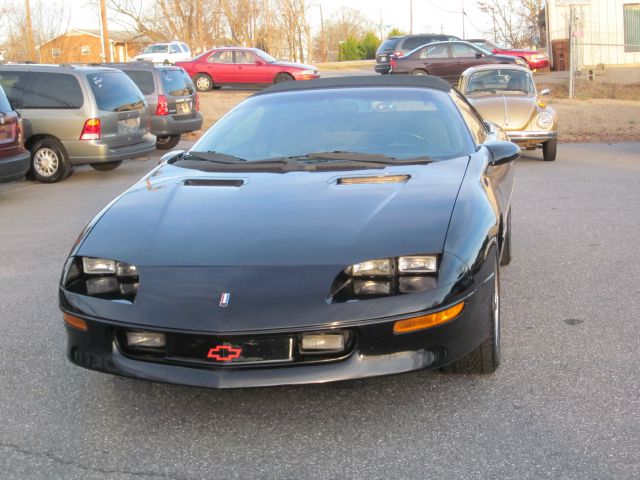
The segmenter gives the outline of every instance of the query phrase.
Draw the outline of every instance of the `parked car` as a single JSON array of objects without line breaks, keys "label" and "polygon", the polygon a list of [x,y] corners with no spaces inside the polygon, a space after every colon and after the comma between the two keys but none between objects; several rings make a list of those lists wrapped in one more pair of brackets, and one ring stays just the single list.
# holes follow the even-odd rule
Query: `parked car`
[{"label": "parked car", "polygon": [[538,93],[531,71],[527,68],[509,65],[486,65],[467,69],[460,78],[459,90],[465,94],[472,105],[477,109],[484,119],[499,125],[507,134],[512,142],[530,150],[542,147],[544,160],[551,161],[556,160],[558,122],[556,112],[540,96],[549,94],[549,89]]},{"label": "parked car", "polygon": [[173,41],[166,43],[158,43],[150,45],[143,50],[142,53],[135,57],[134,60],[139,61],[145,61],[154,63],[173,64],[178,61],[183,61],[191,59],[192,55],[191,51],[185,42]]},{"label": "parked car", "polygon": [[444,78],[453,84],[457,84],[461,73],[466,69],[472,66],[495,63],[500,64],[517,64],[526,65],[525,61],[517,57],[493,54],[467,42],[461,41],[452,41],[448,42],[436,42],[418,48],[401,57],[391,57],[391,74],[433,75]]},{"label": "parked car", "polygon": [[383,42],[376,51],[376,64],[374,68],[377,73],[388,74],[391,68],[390,60],[392,56],[400,57],[419,47],[430,43],[444,41],[461,40],[457,37],[452,35],[436,34],[414,34],[416,35],[396,36],[390,37]]},{"label": "parked car", "polygon": [[13,106],[23,119],[25,144],[31,153],[31,165],[30,172],[37,181],[48,183],[64,180],[70,173],[73,165],[90,164],[95,170],[111,170],[118,167],[124,159],[149,155],[155,148],[155,137],[149,133],[149,120],[143,95],[133,82],[121,71],[97,66],[67,66],[28,64],[0,65],[0,82]]},{"label": "parked car", "polygon": [[229,47],[212,49],[189,62],[177,62],[177,65],[185,69],[193,80],[198,91],[205,92],[224,85],[245,86],[267,85],[292,80],[307,80],[321,77],[316,67],[302,64],[279,61],[262,50],[255,48]]},{"label": "parked car", "polygon": [[371,76],[334,78],[278,84],[243,101],[207,131],[190,150],[166,153],[161,164],[94,218],[74,245],[61,276],[60,302],[67,333],[67,357],[75,364],[99,371],[159,381],[220,388],[316,383],[439,368],[462,373],[493,373],[500,362],[500,266],[510,262],[510,204],[514,181],[514,163],[521,151],[497,128],[490,131],[463,96],[441,78]]},{"label": "parked car", "polygon": [[24,147],[22,122],[17,112],[13,110],[5,93],[0,85],[0,182],[9,181],[23,178],[29,169],[30,161],[30,157],[29,152]]},{"label": "parked car", "polygon": [[472,39],[468,41],[484,49],[496,54],[501,54],[519,57],[526,61],[528,64],[530,69],[535,72],[542,71],[546,71],[550,70],[550,60],[548,54],[545,52],[540,50],[524,49],[513,49],[500,47],[497,45],[485,39]]},{"label": "parked car", "polygon": [[121,70],[131,78],[145,96],[151,118],[150,132],[156,136],[156,148],[166,150],[174,148],[179,142],[183,133],[199,130],[204,120],[199,110],[199,99],[194,85],[186,71],[180,67],[164,65],[154,65],[147,62],[131,62],[127,63],[114,63],[105,65]]}]

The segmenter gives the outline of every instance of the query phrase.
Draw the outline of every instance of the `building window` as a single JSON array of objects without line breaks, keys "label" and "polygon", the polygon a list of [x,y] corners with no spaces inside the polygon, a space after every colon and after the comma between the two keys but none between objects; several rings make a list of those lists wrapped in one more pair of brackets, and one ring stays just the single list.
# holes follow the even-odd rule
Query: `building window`
[{"label": "building window", "polygon": [[90,54],[90,47],[88,46],[81,46],[81,55],[86,56]]},{"label": "building window", "polygon": [[58,48],[52,48],[51,53],[53,58],[54,57],[59,57],[61,54],[61,50]]},{"label": "building window", "polygon": [[640,52],[640,3],[638,4],[629,4],[623,5],[624,11],[624,34],[625,52]]}]

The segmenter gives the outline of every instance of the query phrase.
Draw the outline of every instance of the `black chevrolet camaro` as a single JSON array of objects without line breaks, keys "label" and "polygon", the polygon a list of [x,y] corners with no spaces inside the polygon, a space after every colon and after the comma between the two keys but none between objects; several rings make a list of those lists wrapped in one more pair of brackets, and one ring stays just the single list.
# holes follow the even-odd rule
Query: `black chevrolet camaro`
[{"label": "black chevrolet camaro", "polygon": [[466,100],[446,82],[434,77],[381,77],[327,79],[279,84],[248,98],[219,120],[189,151],[170,152],[148,175],[105,207],[82,232],[65,263],[59,293],[68,339],[67,355],[73,363],[90,369],[144,379],[217,388],[327,382],[441,367],[450,372],[491,373],[498,367],[500,355],[500,314],[499,271],[510,259],[510,203],[514,182],[513,163],[521,152],[498,127],[484,122]]}]

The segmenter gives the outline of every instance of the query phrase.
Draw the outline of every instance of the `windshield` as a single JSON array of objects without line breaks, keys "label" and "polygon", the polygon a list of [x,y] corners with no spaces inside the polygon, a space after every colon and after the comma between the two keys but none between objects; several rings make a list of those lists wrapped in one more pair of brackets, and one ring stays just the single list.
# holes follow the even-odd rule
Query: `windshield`
[{"label": "windshield", "polygon": [[164,44],[162,45],[152,45],[144,49],[143,54],[164,53],[168,52],[168,45]]},{"label": "windshield", "polygon": [[505,68],[495,69],[480,71],[471,74],[466,86],[465,93],[470,94],[484,92],[497,93],[512,92],[516,94],[524,94],[531,95],[535,93],[534,87],[529,73],[525,71],[521,70]]},{"label": "windshield", "polygon": [[165,93],[170,96],[184,96],[191,95],[195,92],[195,88],[190,78],[183,69],[162,69],[160,75],[163,85]]},{"label": "windshield", "polygon": [[272,63],[277,61],[277,59],[273,57],[264,51],[258,50],[256,52],[259,57],[268,63]]},{"label": "windshield", "polygon": [[349,88],[290,92],[255,96],[243,102],[220,120],[192,147],[192,152],[213,152],[251,161],[288,157],[300,157],[315,152],[353,152],[365,154],[378,154],[398,159],[425,157],[440,159],[456,157],[474,152],[474,145],[459,113],[449,95],[441,91],[413,88],[386,88]]}]

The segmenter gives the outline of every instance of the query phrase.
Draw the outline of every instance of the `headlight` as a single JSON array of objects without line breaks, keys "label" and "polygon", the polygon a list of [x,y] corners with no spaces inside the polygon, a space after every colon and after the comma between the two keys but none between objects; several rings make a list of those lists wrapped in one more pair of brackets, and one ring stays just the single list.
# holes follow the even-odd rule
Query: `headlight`
[{"label": "headlight", "polygon": [[313,70],[307,69],[309,70],[304,70],[299,73],[302,75],[315,75],[317,72],[314,70]]},{"label": "headlight", "polygon": [[133,302],[137,294],[139,283],[138,270],[136,266],[123,262],[108,259],[89,257],[76,257],[68,260],[63,276],[62,284],[65,289],[78,294],[110,300]]},{"label": "headlight", "polygon": [[435,288],[438,265],[438,257],[434,255],[411,255],[391,258],[387,258],[364,261],[347,267],[335,279],[329,293],[329,300],[333,302],[342,302],[356,299],[371,298],[401,294],[421,292]]},{"label": "headlight", "polygon": [[542,112],[537,115],[537,125],[541,128],[545,130],[549,130],[552,127],[553,123],[553,117],[550,113],[546,112]]}]

